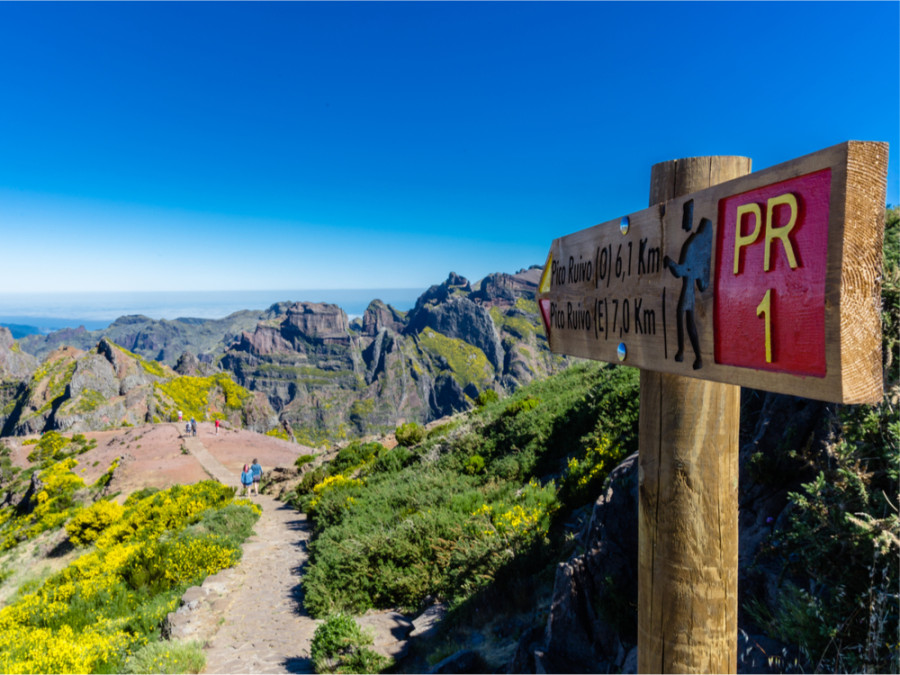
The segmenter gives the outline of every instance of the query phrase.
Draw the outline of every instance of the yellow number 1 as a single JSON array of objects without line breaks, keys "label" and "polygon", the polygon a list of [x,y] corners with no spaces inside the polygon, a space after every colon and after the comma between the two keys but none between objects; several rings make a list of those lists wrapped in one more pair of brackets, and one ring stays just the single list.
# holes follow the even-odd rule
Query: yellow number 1
[{"label": "yellow number 1", "polygon": [[772,289],[768,289],[765,294],[763,299],[756,309],[756,315],[759,316],[765,313],[765,356],[767,364],[772,362],[771,351],[771,297]]}]

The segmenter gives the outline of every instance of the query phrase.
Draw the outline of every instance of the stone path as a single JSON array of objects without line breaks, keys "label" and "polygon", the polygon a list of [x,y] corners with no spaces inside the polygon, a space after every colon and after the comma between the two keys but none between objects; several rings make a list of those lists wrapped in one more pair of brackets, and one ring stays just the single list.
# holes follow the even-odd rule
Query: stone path
[{"label": "stone path", "polygon": [[[314,673],[309,656],[309,646],[317,623],[305,613],[300,602],[301,569],[307,560],[306,545],[310,532],[305,515],[267,495],[249,497],[262,508],[262,513],[254,528],[254,534],[244,543],[242,558],[238,565],[208,578],[201,587],[189,589],[184,596],[182,609],[169,619],[173,636],[206,641],[206,673]],[[211,477],[227,485],[238,485],[238,478],[211,454],[197,437],[184,437],[183,443]]]},{"label": "stone path", "polygon": [[312,665],[309,659],[309,646],[317,624],[307,616],[300,603],[299,586],[301,575],[300,569],[306,560],[306,545],[309,535],[309,529],[304,515],[266,495],[252,497],[264,510],[254,529],[256,534],[244,543],[242,561],[230,571],[230,602],[216,633],[206,648],[206,673],[313,673]]},{"label": "stone path", "polygon": [[[173,639],[195,639],[205,643],[207,662],[204,673],[314,673],[308,650],[318,622],[308,616],[302,606],[300,586],[302,568],[307,560],[307,544],[311,531],[305,515],[267,495],[250,496],[263,510],[254,528],[255,534],[244,543],[242,559],[238,565],[207,578],[200,587],[189,588],[183,597],[181,608],[168,616],[165,632]],[[373,612],[357,619],[361,626],[371,631],[374,638],[373,649],[396,659],[405,653],[413,623],[396,612]],[[196,437],[185,437],[182,442],[210,475],[227,485],[238,485],[238,478],[216,459]]]}]

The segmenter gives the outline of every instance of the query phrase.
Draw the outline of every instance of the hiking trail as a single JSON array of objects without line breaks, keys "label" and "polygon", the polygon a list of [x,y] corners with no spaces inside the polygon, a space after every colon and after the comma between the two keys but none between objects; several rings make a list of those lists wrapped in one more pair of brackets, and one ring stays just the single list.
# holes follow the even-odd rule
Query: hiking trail
[{"label": "hiking trail", "polygon": [[[304,514],[270,496],[261,494],[248,497],[262,508],[262,513],[254,528],[254,534],[244,542],[242,560],[235,566],[208,577],[201,586],[188,589],[182,599],[182,607],[168,616],[167,630],[171,637],[205,642],[206,664],[204,673],[314,673],[309,650],[318,621],[310,618],[302,604],[300,586],[303,567],[307,560],[307,545],[312,529]],[[376,612],[357,618],[360,624],[371,629],[375,637],[374,649],[388,656],[398,656],[406,649],[406,637],[412,628],[411,622],[395,612]],[[228,485],[238,486],[238,476],[229,471],[196,437],[185,436],[182,442],[210,476]]]}]

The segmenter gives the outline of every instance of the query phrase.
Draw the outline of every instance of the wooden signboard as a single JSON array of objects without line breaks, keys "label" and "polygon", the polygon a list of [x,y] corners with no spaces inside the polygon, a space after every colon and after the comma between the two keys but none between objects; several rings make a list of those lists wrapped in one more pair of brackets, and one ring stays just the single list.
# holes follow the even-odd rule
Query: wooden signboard
[{"label": "wooden signboard", "polygon": [[537,295],[552,352],[631,365],[639,368],[842,403],[872,403],[882,400],[880,284],[887,163],[887,144],[850,141],[554,240]]}]

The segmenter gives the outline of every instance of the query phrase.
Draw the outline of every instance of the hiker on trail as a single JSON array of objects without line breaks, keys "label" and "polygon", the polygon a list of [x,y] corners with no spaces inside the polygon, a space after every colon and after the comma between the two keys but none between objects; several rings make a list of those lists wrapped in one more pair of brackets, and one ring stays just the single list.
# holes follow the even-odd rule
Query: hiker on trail
[{"label": "hiker on trail", "polygon": [[251,467],[252,478],[254,491],[256,495],[259,495],[259,486],[261,478],[262,469],[258,462],[256,458],[254,458]]},{"label": "hiker on trail", "polygon": [[215,423],[215,434],[218,435],[218,431],[220,426],[220,419],[216,418]]},{"label": "hiker on trail", "polygon": [[178,414],[178,422],[181,422],[183,418],[183,413],[180,409],[177,414]]},{"label": "hiker on trail", "polygon": [[253,475],[249,466],[250,465],[245,464],[242,471],[240,479],[243,490],[242,492],[242,496],[247,495],[248,491],[250,490],[253,483]]},{"label": "hiker on trail", "polygon": [[190,423],[192,436],[196,436],[197,434],[197,424],[196,419],[192,418]]},{"label": "hiker on trail", "polygon": [[191,432],[191,426],[190,422],[186,422],[185,425],[185,435],[189,435]]}]

